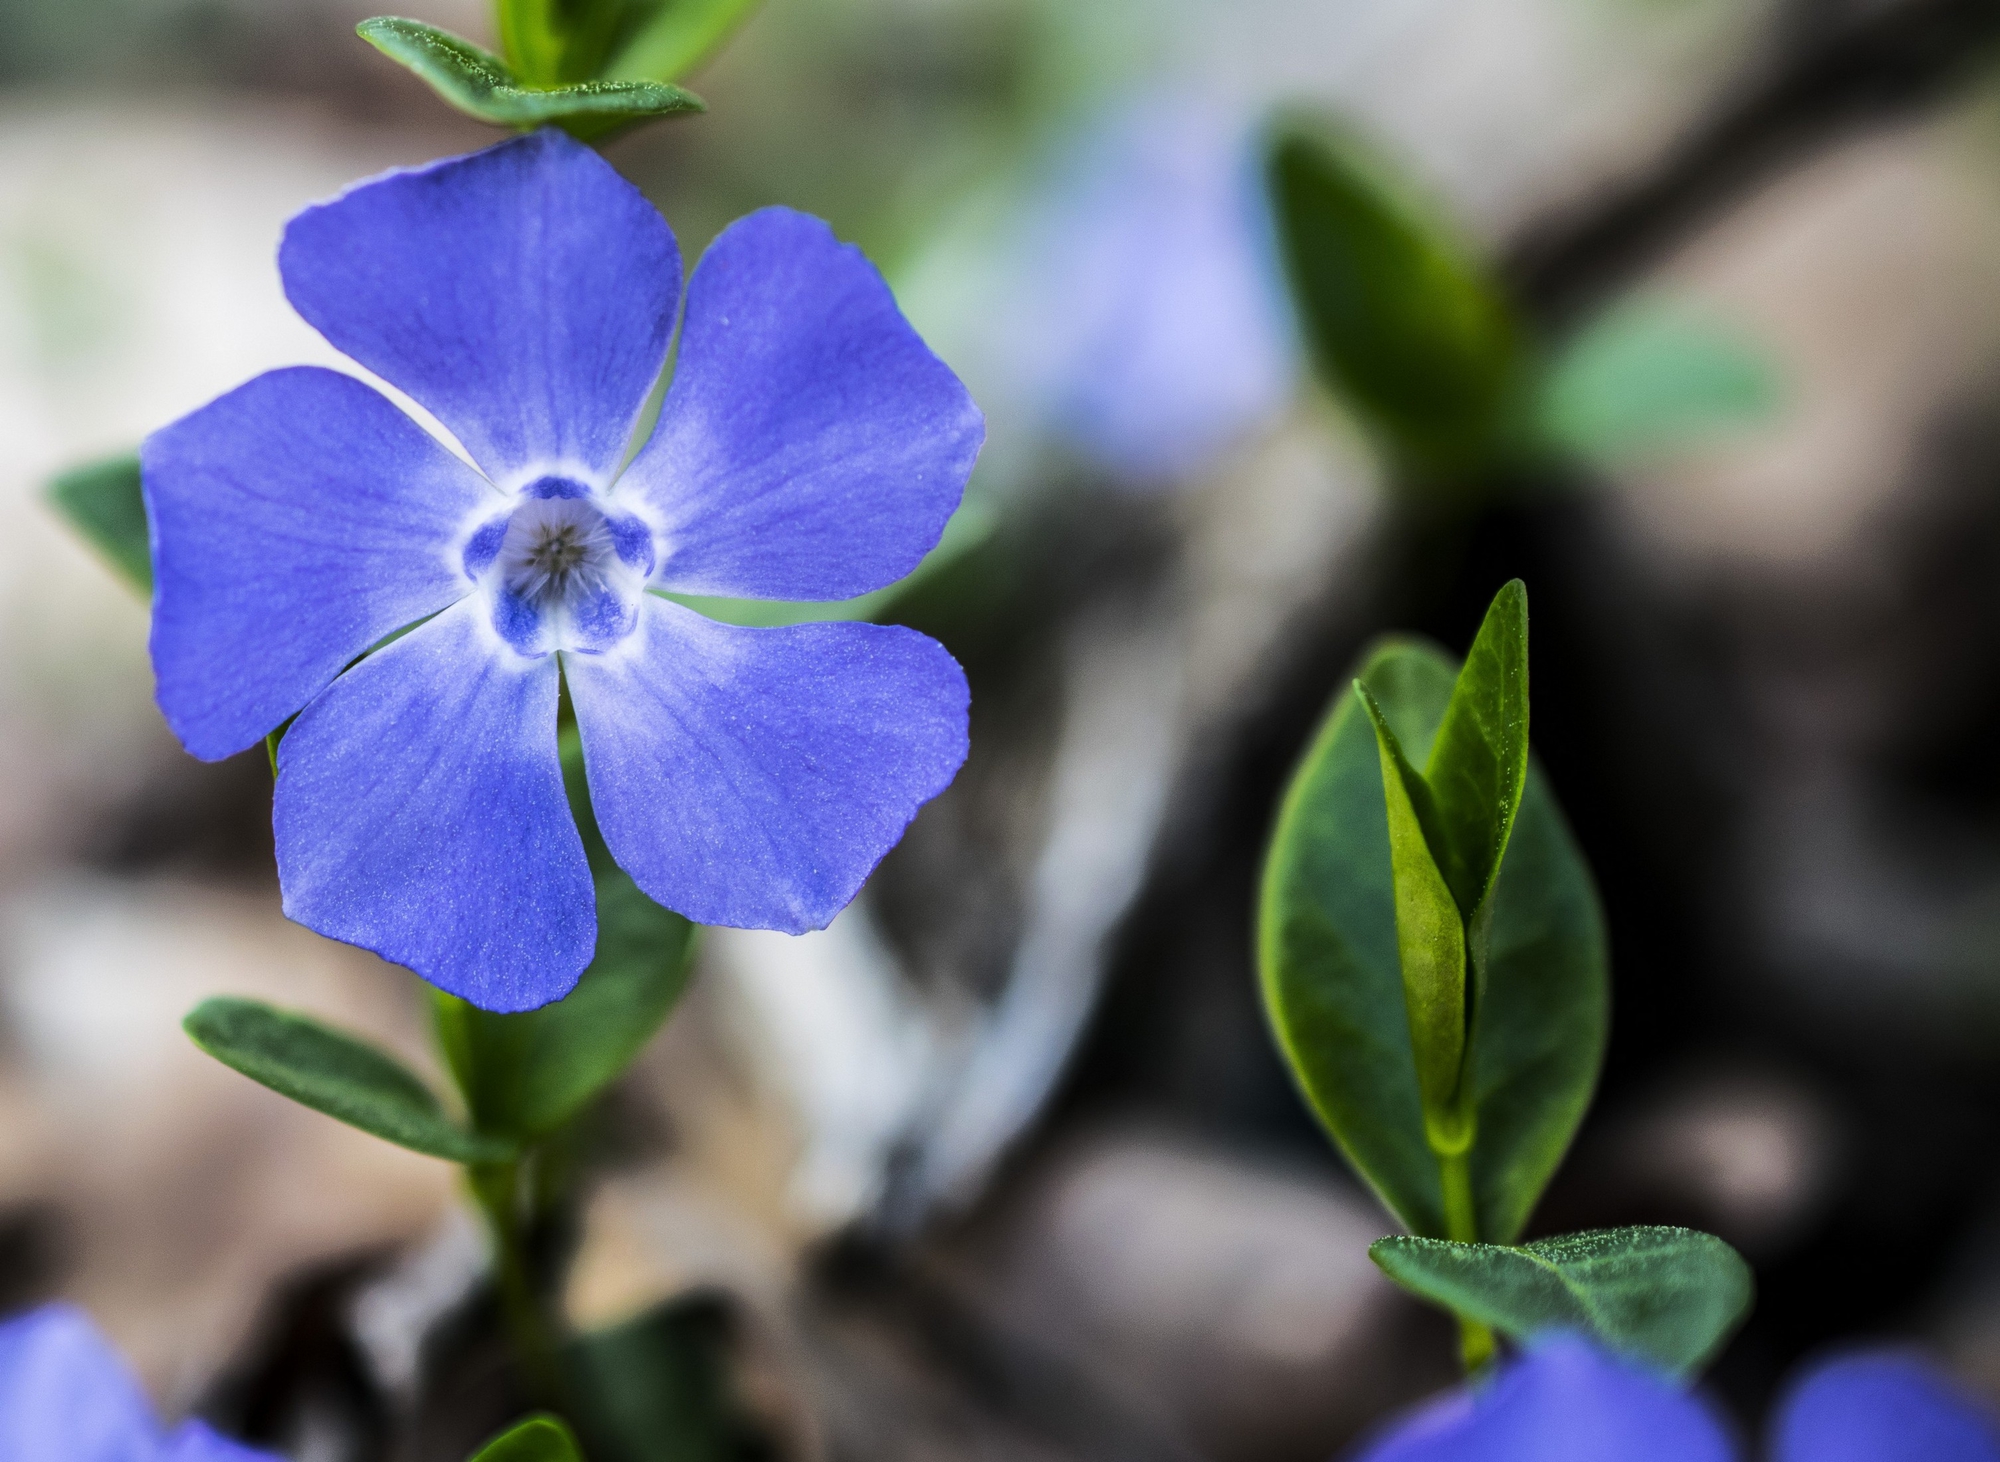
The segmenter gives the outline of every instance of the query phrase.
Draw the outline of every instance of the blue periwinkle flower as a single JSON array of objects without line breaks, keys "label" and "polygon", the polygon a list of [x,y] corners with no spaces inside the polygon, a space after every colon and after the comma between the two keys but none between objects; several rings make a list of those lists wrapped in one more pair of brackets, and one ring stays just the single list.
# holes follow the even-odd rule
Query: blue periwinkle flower
[{"label": "blue periwinkle flower", "polygon": [[57,1303],[0,1324],[0,1462],[279,1462],[275,1457],[225,1439],[198,1420],[188,1420],[172,1431],[163,1431],[130,1370],[79,1309]]},{"label": "blue periwinkle flower", "polygon": [[[1702,1400],[1646,1369],[1609,1355],[1571,1335],[1543,1341],[1481,1390],[1457,1392],[1421,1409],[1362,1452],[1357,1462],[1732,1462],[1737,1453],[1726,1430]],[[2000,1440],[1983,1410],[1922,1362],[1897,1352],[1872,1352],[1845,1356],[1814,1369],[1788,1394],[1774,1423],[1770,1462],[2000,1462]]]},{"label": "blue periwinkle flower", "polygon": [[891,583],[916,567],[956,506],[984,436],[982,417],[959,382],[911,330],[875,269],[816,219],[773,207],[739,220],[714,242],[689,281],[673,376],[656,428],[624,466],[643,408],[666,359],[682,288],[677,242],[656,209],[593,152],[552,130],[368,181],[290,221],[278,259],[288,299],[334,346],[426,407],[461,444],[476,470],[360,379],[316,367],[272,371],[154,434],[141,452],[157,570],[152,645],[162,712],[191,753],[212,760],[249,748],[289,717],[274,797],[276,850],[287,915],[329,936],[367,947],[490,1010],[530,1009],[566,994],[590,960],[596,936],[591,872],[564,794],[558,751],[559,684],[572,699],[595,814],[611,853],[650,897],[698,922],[799,932],[826,924],[965,758],[968,694],[962,671],[940,645],[910,630],[851,622],[750,630],[713,622],[651,591],[790,600],[842,600]]}]

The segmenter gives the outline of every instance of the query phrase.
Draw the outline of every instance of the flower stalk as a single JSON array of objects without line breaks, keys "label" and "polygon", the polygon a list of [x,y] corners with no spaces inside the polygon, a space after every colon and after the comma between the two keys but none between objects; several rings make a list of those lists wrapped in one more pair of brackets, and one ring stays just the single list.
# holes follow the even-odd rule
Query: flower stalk
[{"label": "flower stalk", "polygon": [[493,1247],[494,1277],[504,1320],[525,1387],[537,1405],[560,1409],[564,1398],[557,1329],[533,1270],[521,1211],[522,1163],[518,1161],[467,1166],[466,1183],[486,1220]]}]

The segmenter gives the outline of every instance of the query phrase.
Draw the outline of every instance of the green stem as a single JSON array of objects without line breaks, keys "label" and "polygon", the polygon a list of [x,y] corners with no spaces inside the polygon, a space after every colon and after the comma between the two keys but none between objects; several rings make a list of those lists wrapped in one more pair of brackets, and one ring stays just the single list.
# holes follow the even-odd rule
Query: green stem
[{"label": "green stem", "polygon": [[1440,1170],[1447,1237],[1456,1242],[1478,1243],[1477,1215],[1471,1179],[1469,1150],[1438,1155]]},{"label": "green stem", "polygon": [[562,1388],[557,1345],[550,1319],[537,1291],[525,1247],[520,1204],[520,1162],[468,1166],[466,1170],[467,1182],[487,1221],[494,1246],[495,1271],[505,1323],[526,1383],[536,1403],[553,1408],[560,1405]]},{"label": "green stem", "polygon": [[[1477,1215],[1470,1170],[1470,1150],[1439,1154],[1447,1236],[1456,1242],[1478,1243]],[[1491,1327],[1459,1314],[1460,1350],[1463,1367],[1469,1377],[1476,1376],[1492,1363],[1496,1352],[1496,1343]]]}]

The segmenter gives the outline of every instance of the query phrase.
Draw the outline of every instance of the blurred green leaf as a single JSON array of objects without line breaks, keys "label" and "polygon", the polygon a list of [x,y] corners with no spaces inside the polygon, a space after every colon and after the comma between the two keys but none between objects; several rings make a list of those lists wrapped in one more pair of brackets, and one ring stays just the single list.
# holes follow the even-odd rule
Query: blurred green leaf
[{"label": "blurred green leaf", "polygon": [[558,1418],[548,1415],[528,1417],[489,1442],[472,1458],[470,1462],[583,1462],[583,1456],[569,1427]]},{"label": "blurred green leaf", "polygon": [[1781,400],[1778,369],[1756,344],[1725,323],[1673,301],[1637,300],[1611,308],[1568,342],[1545,376],[1535,405],[1541,432],[1552,443],[1605,469],[1691,445],[1730,430],[1753,426],[1772,418]]},{"label": "blurred green leaf", "polygon": [[1355,688],[1375,731],[1386,806],[1398,956],[1421,1101],[1435,1129],[1454,1107],[1466,1041],[1466,952],[1464,920],[1432,853],[1436,815],[1427,785],[1408,761],[1395,734],[1366,686],[1357,681]]},{"label": "blurred green leaf", "polygon": [[505,66],[516,80],[531,87],[554,86],[571,79],[562,66],[566,49],[561,0],[496,0],[495,15]]},{"label": "blurred green leaf", "polygon": [[[1445,1233],[1438,1163],[1427,1141],[1399,960],[1391,850],[1378,738],[1357,694],[1340,694],[1285,794],[1265,867],[1259,913],[1259,964],[1265,1006],[1279,1043],[1306,1097],[1352,1164],[1405,1226],[1420,1235]],[[1566,1148],[1587,1105],[1603,1051],[1608,1007],[1607,950],[1592,880],[1541,773],[1531,762],[1515,823],[1492,894],[1485,983],[1473,1021],[1464,1077],[1477,1132],[1470,1159],[1479,1235],[1503,1243],[1517,1235]],[[1453,693],[1458,666],[1430,644],[1393,638],[1370,649],[1358,674],[1408,755],[1427,758]]]},{"label": "blurred green leaf", "polygon": [[184,1019],[184,1028],[199,1047],[226,1065],[301,1104],[410,1150],[462,1163],[506,1161],[515,1155],[513,1144],[463,1131],[445,1115],[432,1089],[397,1060],[369,1044],[298,1014],[281,1011],[257,1001],[219,996],[202,1003]]},{"label": "blurred green leaf", "polygon": [[76,530],[93,544],[128,582],[150,598],[153,586],[149,534],[141,484],[141,465],[134,452],[75,467],[56,477],[47,487],[51,502]]},{"label": "blurred green leaf", "polygon": [[688,920],[652,902],[613,861],[599,834],[584,785],[580,744],[572,728],[563,737],[565,779],[595,879],[598,925],[596,953],[577,986],[566,998],[533,1011],[497,1015],[450,996],[439,996],[439,1032],[446,1054],[478,1128],[526,1141],[545,1136],[568,1121],[626,1070],[675,1006],[686,985],[696,932]]},{"label": "blurred green leaf", "polygon": [[611,77],[678,81],[696,70],[755,9],[760,0],[661,0],[654,14],[615,55],[604,74]]},{"label": "blurred green leaf", "polygon": [[1425,212],[1350,135],[1322,124],[1294,120],[1278,127],[1269,150],[1268,175],[1280,249],[1305,340],[1327,386],[1356,409],[1408,468],[1425,475],[1461,475],[1488,467],[1506,443],[1525,366],[1520,330],[1499,287],[1443,224]]},{"label": "blurred green leaf", "polygon": [[671,84],[648,80],[585,80],[545,86],[525,84],[505,61],[460,37],[418,21],[395,17],[377,17],[361,22],[356,32],[391,58],[418,74],[448,103],[487,123],[526,130],[547,124],[559,125],[582,140],[595,140],[618,128],[651,118],[705,110],[705,104],[692,93]]},{"label": "blurred green leaf", "polygon": [[[496,0],[496,16],[504,55],[511,69],[530,86],[548,86],[606,78],[607,59],[652,19],[664,0]],[[649,79],[669,81],[679,78],[663,75]]]},{"label": "blurred green leaf", "polygon": [[1369,1255],[1398,1284],[1425,1299],[1522,1340],[1555,1329],[1587,1332],[1606,1345],[1680,1375],[1694,1371],[1715,1353],[1750,1308],[1754,1283],[1748,1265],[1727,1243],[1706,1233],[1671,1227],[1637,1227],[1570,1234],[1511,1248],[1402,1235],[1377,1240]]},{"label": "blurred green leaf", "polygon": [[663,1304],[620,1325],[580,1336],[568,1345],[565,1357],[575,1420],[594,1462],[771,1462],[774,1447],[739,1403],[732,1366],[733,1317],[724,1300],[712,1293],[697,1293]]}]

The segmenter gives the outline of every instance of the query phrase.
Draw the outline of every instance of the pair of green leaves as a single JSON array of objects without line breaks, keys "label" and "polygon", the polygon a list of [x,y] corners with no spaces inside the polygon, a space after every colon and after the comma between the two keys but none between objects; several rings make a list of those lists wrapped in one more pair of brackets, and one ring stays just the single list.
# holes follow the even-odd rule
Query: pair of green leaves
[{"label": "pair of green leaves", "polygon": [[1371,1246],[1370,1257],[1392,1278],[1411,1292],[1523,1342],[1552,1329],[1588,1333],[1604,1344],[1680,1377],[1695,1372],[1714,1354],[1747,1312],[1753,1289],[1749,1267],[1730,1246],[1713,1236],[1682,1228],[1640,1227],[1571,1234],[1514,1247],[1463,1243],[1406,1235],[1388,1236]]},{"label": "pair of green leaves", "polygon": [[1519,459],[1565,453],[1606,468],[1767,417],[1777,402],[1775,371],[1740,335],[1692,312],[1644,304],[1615,307],[1548,358],[1538,348],[1512,299],[1456,231],[1420,202],[1351,133],[1298,117],[1277,126],[1268,153],[1268,180],[1282,256],[1306,342],[1324,382],[1362,417],[1411,477],[1430,483],[1459,483],[1492,474]]},{"label": "pair of green leaves", "polygon": [[1512,585],[1497,598],[1465,673],[1434,646],[1407,639],[1384,640],[1363,657],[1358,690],[1340,695],[1286,792],[1266,866],[1259,913],[1259,969],[1266,1012],[1303,1093],[1352,1164],[1407,1229],[1422,1236],[1449,1235],[1439,1152],[1467,1141],[1473,1235],[1505,1244],[1520,1232],[1587,1108],[1606,1037],[1608,994],[1606,939],[1591,877],[1538,768],[1526,756],[1525,596]]},{"label": "pair of green leaves", "polygon": [[[1581,1122],[1603,1053],[1609,1000],[1604,931],[1589,873],[1528,751],[1527,597],[1518,580],[1500,590],[1462,667],[1421,642],[1390,639],[1366,655],[1352,694],[1339,698],[1286,793],[1267,865],[1259,921],[1260,969],[1267,1012],[1302,1090],[1347,1157],[1411,1233],[1379,1240],[1370,1255],[1401,1286],[1456,1313],[1472,1335],[1488,1326],[1520,1341],[1552,1329],[1573,1329],[1679,1375],[1709,1358],[1747,1311],[1752,1287],[1747,1266],[1722,1240],[1683,1229],[1638,1228],[1577,1234],[1511,1246]],[[1458,1163],[1471,1210],[1454,1212],[1448,1176]]]},{"label": "pair of green leaves", "polygon": [[1412,763],[1386,711],[1364,681],[1354,686],[1374,729],[1385,794],[1398,945],[1420,1094],[1431,1146],[1440,1153],[1464,1151],[1475,1131],[1462,1087],[1466,1053],[1489,954],[1493,890],[1525,788],[1528,766],[1527,613],[1525,587],[1516,579],[1500,589],[1454,686],[1422,773]]},{"label": "pair of green leaves", "polygon": [[451,106],[491,124],[525,130],[552,123],[585,140],[595,140],[642,120],[705,110],[702,100],[676,83],[704,62],[747,15],[757,0],[496,0],[496,15],[504,54],[497,56],[464,38],[414,19],[386,16],[365,20],[357,29],[362,38],[421,77]]}]

